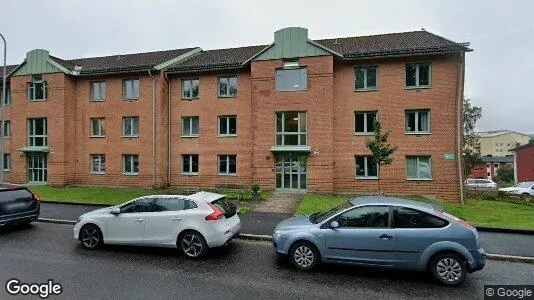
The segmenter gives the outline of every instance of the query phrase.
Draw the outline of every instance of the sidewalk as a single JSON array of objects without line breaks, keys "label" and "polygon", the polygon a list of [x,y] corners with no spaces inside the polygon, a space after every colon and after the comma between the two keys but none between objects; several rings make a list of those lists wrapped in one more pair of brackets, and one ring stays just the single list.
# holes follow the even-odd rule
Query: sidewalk
[{"label": "sidewalk", "polygon": [[[534,235],[489,232],[483,231],[479,231],[482,246],[488,253],[508,255],[534,257]],[[242,223],[242,233],[247,234],[272,235],[275,226],[281,221],[292,216],[290,214],[284,213],[262,212],[253,211],[240,216]],[[49,203],[41,202],[41,218],[68,220],[76,221],[81,214],[100,208],[102,206],[91,206]]]}]

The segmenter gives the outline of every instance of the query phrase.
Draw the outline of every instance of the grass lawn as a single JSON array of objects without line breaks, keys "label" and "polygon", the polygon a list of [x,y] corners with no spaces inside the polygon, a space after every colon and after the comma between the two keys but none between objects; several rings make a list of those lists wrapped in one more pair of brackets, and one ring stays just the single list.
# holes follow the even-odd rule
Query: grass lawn
[{"label": "grass lawn", "polygon": [[[407,197],[407,198],[432,203],[437,203],[443,206],[446,212],[450,213],[467,221],[476,226],[485,227],[521,229],[527,229],[534,230],[534,205],[518,204],[501,201],[486,200],[479,198],[466,199],[466,204],[462,205],[448,203],[429,200],[420,196]],[[297,214],[310,214],[319,211],[328,209],[344,203],[354,196],[346,195],[325,195],[307,194],[302,201],[297,211]]]},{"label": "grass lawn", "polygon": [[[41,199],[43,202],[50,201],[54,201],[85,204],[91,204],[114,205],[119,204],[140,196],[155,194],[183,194],[184,190],[174,189],[162,189],[156,190],[152,189],[132,188],[87,187],[54,187],[43,185],[36,185],[30,187]],[[238,191],[232,190],[221,190],[220,193],[227,195],[228,199],[238,200]],[[251,196],[250,191],[245,191],[243,195],[245,201],[251,201]],[[265,190],[262,194],[263,199],[270,199],[271,193]]]}]

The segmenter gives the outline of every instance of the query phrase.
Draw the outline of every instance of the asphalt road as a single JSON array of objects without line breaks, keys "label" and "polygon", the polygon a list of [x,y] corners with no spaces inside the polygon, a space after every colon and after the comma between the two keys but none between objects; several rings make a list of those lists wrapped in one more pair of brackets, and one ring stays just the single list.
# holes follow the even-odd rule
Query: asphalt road
[{"label": "asphalt road", "polygon": [[301,272],[277,263],[269,243],[235,241],[230,248],[212,250],[206,259],[198,261],[188,260],[171,249],[108,246],[96,251],[85,250],[72,237],[72,226],[40,223],[25,228],[0,232],[0,299],[11,299],[4,289],[6,280],[16,277],[25,282],[45,282],[48,278],[62,284],[64,293],[51,299],[99,299],[103,298],[130,299],[188,298],[197,299],[352,299],[368,298],[413,299],[421,298],[462,299],[483,298],[483,284],[534,284],[534,265],[489,261],[485,269],[469,275],[464,285],[458,288],[447,288],[436,284],[424,273],[385,271],[334,265],[324,265],[312,273]]},{"label": "asphalt road", "polygon": [[[489,232],[479,231],[481,242],[483,247],[488,253],[509,255],[534,257],[534,235]],[[291,216],[291,214],[268,213],[258,212],[250,212],[240,216],[242,223],[242,233],[253,234],[271,235],[276,225],[281,221]],[[61,204],[49,203],[41,203],[41,217],[47,218],[58,219],[72,220],[76,221],[81,214],[91,211],[100,207],[90,206]]]}]

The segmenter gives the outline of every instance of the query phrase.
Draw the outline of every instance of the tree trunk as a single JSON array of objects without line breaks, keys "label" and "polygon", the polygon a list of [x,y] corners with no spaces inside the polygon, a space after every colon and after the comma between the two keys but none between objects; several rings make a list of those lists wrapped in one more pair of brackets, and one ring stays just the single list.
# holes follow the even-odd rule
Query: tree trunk
[{"label": "tree trunk", "polygon": [[378,169],[377,172],[378,177],[377,181],[378,189],[378,194],[381,195],[380,184],[380,164],[378,164],[377,169]]}]

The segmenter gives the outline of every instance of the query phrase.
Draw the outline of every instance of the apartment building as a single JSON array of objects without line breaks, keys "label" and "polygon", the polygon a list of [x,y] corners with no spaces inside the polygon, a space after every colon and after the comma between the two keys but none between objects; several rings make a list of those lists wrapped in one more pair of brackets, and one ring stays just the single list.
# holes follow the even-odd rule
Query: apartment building
[{"label": "apartment building", "polygon": [[[39,49],[28,52],[26,59],[9,73],[10,99],[5,114],[10,134],[5,145],[6,181],[21,183],[47,183],[53,185],[87,184],[91,185],[200,187],[247,186],[256,183],[269,190],[368,193],[376,191],[379,177],[382,191],[392,194],[426,194],[450,201],[460,201],[461,164],[458,160],[459,120],[463,91],[465,52],[471,51],[465,43],[457,43],[423,30],[419,31],[368,36],[315,40],[309,39],[307,29],[291,27],[276,31],[270,44],[227,49],[205,50],[198,48],[69,60],[63,60]],[[391,165],[381,169],[379,174],[365,143],[372,133],[374,118],[379,118],[384,130],[391,131],[390,142],[398,147]]]},{"label": "apartment building", "polygon": [[497,130],[495,131],[491,131],[479,132],[477,133],[479,140],[475,146],[475,150],[482,156],[512,156],[513,153],[512,149],[529,143],[530,135],[508,130]]}]

